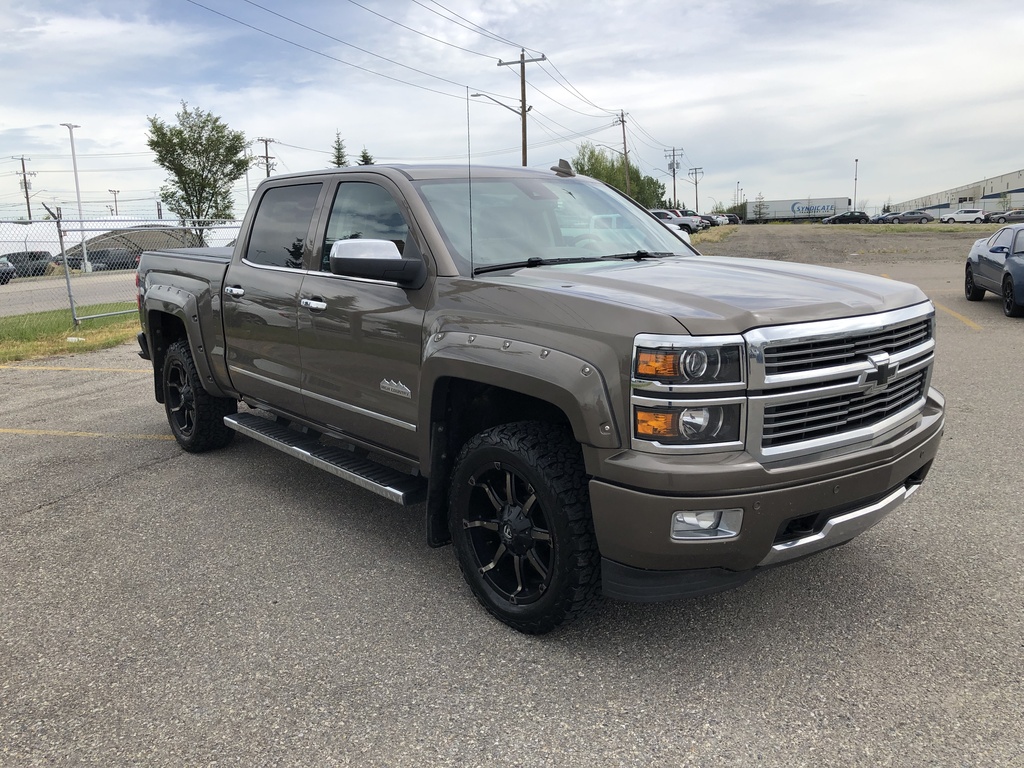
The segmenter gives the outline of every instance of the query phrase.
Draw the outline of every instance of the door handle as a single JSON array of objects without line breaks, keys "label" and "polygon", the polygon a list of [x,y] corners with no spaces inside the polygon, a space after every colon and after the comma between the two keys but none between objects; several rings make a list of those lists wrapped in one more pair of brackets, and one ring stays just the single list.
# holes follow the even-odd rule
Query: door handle
[{"label": "door handle", "polygon": [[313,311],[323,311],[327,309],[327,302],[317,299],[308,299],[304,298],[300,300],[300,306]]},{"label": "door handle", "polygon": [[235,286],[225,286],[223,290],[225,294],[234,297],[239,297],[244,296],[245,292],[242,288]]}]

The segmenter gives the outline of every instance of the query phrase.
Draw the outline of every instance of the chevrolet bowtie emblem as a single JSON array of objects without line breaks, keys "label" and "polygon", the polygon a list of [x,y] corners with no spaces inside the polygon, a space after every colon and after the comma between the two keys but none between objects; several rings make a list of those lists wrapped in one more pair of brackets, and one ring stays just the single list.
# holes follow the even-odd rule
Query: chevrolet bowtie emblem
[{"label": "chevrolet bowtie emblem", "polygon": [[895,376],[899,369],[899,362],[893,362],[888,354],[883,352],[868,355],[868,361],[874,367],[863,374],[863,383],[867,385],[870,390],[874,391],[885,389],[891,378]]}]

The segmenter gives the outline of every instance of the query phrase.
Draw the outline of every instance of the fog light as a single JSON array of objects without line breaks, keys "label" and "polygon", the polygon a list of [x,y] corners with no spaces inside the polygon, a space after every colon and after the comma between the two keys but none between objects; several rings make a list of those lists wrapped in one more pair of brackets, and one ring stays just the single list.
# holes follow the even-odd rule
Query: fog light
[{"label": "fog light", "polygon": [[742,523],[743,509],[720,509],[712,510],[678,511],[673,514],[670,535],[673,540],[705,539],[712,538],[730,538],[738,535]]}]

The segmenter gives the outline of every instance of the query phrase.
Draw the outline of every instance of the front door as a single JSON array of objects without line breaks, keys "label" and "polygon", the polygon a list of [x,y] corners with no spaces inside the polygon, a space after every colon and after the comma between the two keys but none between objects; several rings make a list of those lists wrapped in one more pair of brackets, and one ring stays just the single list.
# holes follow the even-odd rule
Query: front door
[{"label": "front door", "polygon": [[392,240],[406,258],[423,256],[396,199],[397,191],[382,187],[383,181],[340,181],[333,200],[323,239],[319,270],[310,269],[301,284],[298,334],[302,357],[302,387],[307,417],[372,442],[392,452],[410,456],[415,455],[424,309],[431,283],[418,290],[407,290],[389,282],[343,277],[329,271],[329,255],[333,242],[344,239]]}]

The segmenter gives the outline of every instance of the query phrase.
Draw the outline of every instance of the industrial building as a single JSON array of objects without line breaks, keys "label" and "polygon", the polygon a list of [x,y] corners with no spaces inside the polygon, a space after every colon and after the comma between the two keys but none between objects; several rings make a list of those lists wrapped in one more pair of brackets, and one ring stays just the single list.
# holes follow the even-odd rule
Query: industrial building
[{"label": "industrial building", "polygon": [[960,208],[982,208],[988,211],[1008,210],[1014,208],[1024,208],[1024,169],[1016,171],[892,205],[891,209],[895,211],[922,210],[930,212],[938,218],[943,212],[956,210]]}]

